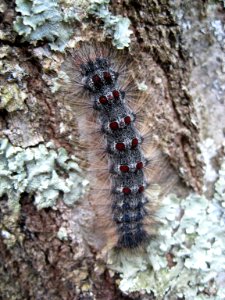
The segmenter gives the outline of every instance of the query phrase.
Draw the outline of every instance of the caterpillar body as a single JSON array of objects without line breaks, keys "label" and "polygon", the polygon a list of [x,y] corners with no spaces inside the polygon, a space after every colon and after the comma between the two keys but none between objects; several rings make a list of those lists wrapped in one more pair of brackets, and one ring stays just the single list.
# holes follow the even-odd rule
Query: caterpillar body
[{"label": "caterpillar body", "polygon": [[155,176],[154,161],[151,156],[155,152],[155,148],[150,145],[141,132],[145,126],[137,120],[137,113],[140,107],[144,105],[145,99],[140,100],[138,94],[129,86],[134,86],[127,71],[127,60],[123,55],[122,62],[118,63],[116,56],[105,47],[93,47],[89,45],[82,45],[68,60],[64,68],[69,76],[69,83],[65,88],[67,92],[65,97],[75,111],[81,138],[87,143],[90,171],[90,180],[92,188],[90,194],[91,201],[97,216],[97,228],[102,228],[109,244],[118,249],[137,249],[154,236],[157,223],[154,216],[157,206],[153,198],[148,196],[149,189],[152,185],[151,178]]}]

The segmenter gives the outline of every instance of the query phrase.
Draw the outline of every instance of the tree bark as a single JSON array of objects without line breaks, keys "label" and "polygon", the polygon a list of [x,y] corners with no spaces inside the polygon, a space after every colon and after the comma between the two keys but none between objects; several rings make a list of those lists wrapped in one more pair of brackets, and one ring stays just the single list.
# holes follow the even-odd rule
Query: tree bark
[{"label": "tree bark", "polygon": [[[119,284],[120,278],[119,268],[109,266],[104,254],[98,250],[98,240],[93,236],[92,227],[94,214],[88,202],[88,186],[85,154],[79,146],[77,125],[72,112],[68,110],[56,92],[61,74],[61,66],[65,58],[66,48],[62,51],[60,42],[49,37],[52,30],[52,23],[44,16],[48,32],[34,20],[35,12],[30,10],[35,1],[4,1],[0,2],[0,36],[1,40],[0,61],[0,126],[1,130],[0,163],[0,250],[0,299],[165,299],[179,299],[179,290],[176,294],[166,292],[164,296],[145,289],[122,289]],[[83,6],[72,1],[58,1],[56,6],[42,9],[57,14],[57,10],[66,15],[68,9],[76,9],[80,19],[56,21],[57,30],[69,32],[68,49],[79,40],[89,40],[92,36],[97,41],[110,39],[112,43],[115,26],[100,13],[108,7],[111,19],[120,15],[130,20],[131,39],[129,45],[129,52],[138,68],[135,75],[139,83],[143,81],[149,90],[152,113],[148,116],[152,132],[159,137],[161,146],[168,155],[174,174],[180,178],[173,191],[183,199],[190,193],[204,194],[211,200],[222,161],[225,120],[224,91],[223,42],[224,34],[221,30],[224,18],[222,1],[180,1],[146,0],[134,1],[130,0],[103,2],[94,6],[88,2]],[[209,299],[214,299],[215,293],[208,286],[200,293]],[[167,251],[168,268],[172,268],[174,264],[171,252]],[[15,23],[18,17],[22,18],[24,27],[15,27]],[[24,33],[24,28],[33,28],[33,35]],[[30,23],[31,27],[24,22],[26,15]],[[183,299],[194,299],[186,294]],[[30,11],[24,15],[21,11]]]}]

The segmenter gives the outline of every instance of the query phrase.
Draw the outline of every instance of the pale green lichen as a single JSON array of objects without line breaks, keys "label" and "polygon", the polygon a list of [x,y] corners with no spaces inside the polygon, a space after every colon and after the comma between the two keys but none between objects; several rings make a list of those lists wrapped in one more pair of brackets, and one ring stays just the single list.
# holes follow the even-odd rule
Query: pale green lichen
[{"label": "pale green lichen", "polygon": [[214,35],[216,36],[218,42],[222,44],[220,45],[224,47],[225,31],[224,25],[221,20],[215,20],[211,22],[211,25],[214,31]]},{"label": "pale green lichen", "polygon": [[58,72],[57,77],[53,78],[51,78],[50,87],[51,91],[53,94],[57,92],[61,88],[62,84],[59,82],[63,82],[62,81],[66,83],[69,83],[69,77],[65,72],[61,70],[61,71]]},{"label": "pale green lichen", "polygon": [[7,55],[11,52],[11,48],[7,45],[3,45],[5,46],[1,46],[0,49],[0,60],[1,58],[0,63],[1,63],[0,66],[0,70],[1,70],[3,66],[3,61],[1,60],[5,57],[7,57]]},{"label": "pale green lichen", "polygon": [[0,54],[1,61],[0,62],[0,76],[5,80],[1,80],[0,89],[0,109],[5,109],[9,112],[20,110],[24,109],[24,102],[27,97],[26,90],[26,86],[22,80],[27,74],[25,70],[12,60],[8,59],[7,56],[10,56],[10,49],[7,47],[2,47]]},{"label": "pale green lichen", "polygon": [[133,31],[129,29],[129,27],[131,23],[129,19],[128,18],[117,15],[116,16],[111,13],[108,8],[109,0],[92,0],[88,9],[88,13],[92,14],[96,16],[101,19],[104,23],[104,28],[107,34],[111,35],[113,38],[113,45],[118,49],[122,49],[129,46],[131,39],[130,41],[130,36],[133,32]]},{"label": "pale green lichen", "polygon": [[4,13],[6,11],[7,7],[6,3],[3,1],[1,1],[0,6],[0,13]]},{"label": "pale green lichen", "polygon": [[[56,151],[51,143],[47,144],[48,145],[41,144],[37,147],[23,149],[19,147],[13,147],[6,139],[1,140],[0,149],[0,179],[0,196],[6,193],[13,206],[17,202],[22,192],[26,192],[35,196],[35,202],[34,202],[38,209],[55,205],[57,199],[60,191],[64,193],[63,199],[66,204],[71,205],[82,195],[88,182],[81,177],[81,171],[76,161],[71,159],[68,155],[65,149],[61,148]],[[61,173],[63,173],[67,174],[66,179]]]},{"label": "pale green lichen", "polygon": [[44,1],[42,0],[16,0],[16,11],[20,13],[21,15],[17,17],[14,23],[14,30],[20,35],[22,35],[24,40],[29,41],[33,41],[44,40],[48,41],[50,46],[52,50],[56,50],[63,51],[66,45],[73,33],[73,31],[71,23],[78,19],[78,16],[74,8],[63,10],[60,6],[57,0]]},{"label": "pale green lichen", "polygon": [[0,97],[1,95],[0,109],[5,109],[9,112],[10,112],[22,109],[24,108],[24,100],[27,98],[27,94],[20,89],[17,84],[13,83],[15,84],[9,84],[5,86],[0,86]]},{"label": "pale green lichen", "polygon": [[[0,225],[0,234],[3,238],[6,245],[10,248],[17,241],[23,238],[18,228],[17,224],[20,213],[20,200],[21,196],[24,192],[34,197],[34,205],[39,209],[50,207],[54,208],[61,193],[63,195],[62,199],[65,204],[72,205],[86,192],[88,181],[82,177],[76,156],[69,157],[65,149],[61,148],[55,150],[53,144],[49,142],[47,145],[39,144],[39,146],[29,148],[13,147],[6,138],[0,141],[0,198],[3,198],[8,208],[8,213],[3,215]],[[66,233],[61,229],[58,234],[61,238],[66,239]]]},{"label": "pale green lichen", "polygon": [[60,240],[67,240],[68,239],[68,235],[67,230],[65,227],[60,227],[58,231],[57,236]]},{"label": "pale green lichen", "polygon": [[[113,45],[117,47],[117,49],[123,49],[124,47],[128,47],[131,41],[130,36],[133,32],[129,28],[129,27],[131,23],[129,19],[124,17],[118,16],[116,16],[116,21],[114,29],[113,40]],[[110,23],[109,21],[109,25],[111,25]]]},{"label": "pale green lichen", "polygon": [[125,293],[144,290],[147,292],[153,292],[157,299],[177,299],[178,297],[186,299],[216,299],[220,300],[225,298],[225,241],[224,237],[225,219],[225,160],[224,162],[215,185],[215,194],[211,201],[204,196],[192,194],[183,200],[172,194],[163,200],[163,206],[158,215],[163,224],[159,231],[159,238],[151,242],[147,249],[147,254],[143,256],[122,256],[119,258],[111,257],[111,268],[121,273],[120,289]]},{"label": "pale green lichen", "polygon": [[122,49],[129,46],[130,42],[130,36],[133,32],[129,28],[131,22],[127,17],[123,17],[120,15],[114,15],[108,10],[109,0],[74,1],[68,1],[52,0],[48,1],[38,0],[16,0],[16,11],[22,15],[16,17],[16,21],[14,23],[14,29],[18,34],[23,36],[23,41],[35,42],[41,40],[48,41],[52,50],[56,50],[63,51],[74,31],[72,25],[76,20],[80,20],[80,15],[83,20],[87,14],[91,14],[102,20],[104,23],[104,29],[107,35],[113,36],[113,45],[120,49]]},{"label": "pale green lichen", "polygon": [[211,138],[207,138],[198,145],[201,152],[199,155],[200,158],[203,162],[204,160],[204,176],[205,182],[213,182],[216,180],[217,176],[217,174],[213,167],[212,162],[212,158],[216,156],[218,150],[216,145],[213,139]]},{"label": "pale green lichen", "polygon": [[[36,147],[28,148],[24,149],[20,147],[15,147],[10,144],[7,139],[0,140],[0,197],[6,196],[8,208],[11,212],[10,219],[14,225],[15,224],[19,215],[20,209],[19,201],[22,193],[26,192],[27,193],[34,196],[34,205],[39,209],[50,207],[54,207],[60,194],[63,193],[63,200],[67,205],[71,205],[85,193],[88,182],[81,175],[81,171],[75,157],[69,157],[65,149],[61,148],[56,151],[50,142],[46,145],[42,144]],[[1,223],[4,224],[8,223],[8,219]],[[2,228],[6,231],[6,228]]]},{"label": "pale green lichen", "polygon": [[137,84],[138,86],[138,90],[143,91],[141,92],[146,92],[148,89],[148,87],[144,81],[141,82]]}]

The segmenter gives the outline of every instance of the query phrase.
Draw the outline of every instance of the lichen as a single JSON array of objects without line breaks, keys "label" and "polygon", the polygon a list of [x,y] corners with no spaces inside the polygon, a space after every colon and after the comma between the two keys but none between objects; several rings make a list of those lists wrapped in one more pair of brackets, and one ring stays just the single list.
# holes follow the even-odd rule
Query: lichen
[{"label": "lichen", "polygon": [[142,91],[143,92],[147,91],[148,87],[144,81],[143,81],[139,83],[138,84],[138,90]]},{"label": "lichen", "polygon": [[89,14],[93,15],[105,22],[103,28],[106,34],[111,36],[113,39],[113,45],[120,49],[122,49],[129,46],[130,40],[130,36],[133,32],[129,28],[131,23],[129,19],[120,15],[114,15],[110,12],[108,7],[109,0],[74,1],[68,1],[52,0],[48,1],[32,0],[16,0],[16,11],[21,14],[15,18],[14,29],[19,35],[23,36],[23,41],[34,42],[41,40],[44,41],[48,41],[52,50],[56,50],[63,51],[65,48],[74,31],[73,26],[74,22],[82,20]]},{"label": "lichen", "polygon": [[26,89],[26,85],[23,83],[23,79],[27,74],[25,70],[19,66],[19,64],[10,59],[10,51],[9,47],[3,46],[0,52],[0,59],[1,57],[0,65],[0,77],[2,78],[0,86],[0,99],[1,97],[0,105],[0,109],[5,109],[9,112],[20,110],[24,108],[24,102],[27,97]]},{"label": "lichen", "polygon": [[225,37],[224,26],[222,22],[220,21],[222,20],[213,20],[211,23],[212,27],[214,31],[214,35],[216,36],[218,42],[221,43],[221,46],[224,46],[224,41]]},{"label": "lichen", "polygon": [[60,227],[58,231],[57,236],[60,240],[67,240],[68,238],[67,229],[64,227]]},{"label": "lichen", "polygon": [[50,46],[52,50],[56,50],[63,51],[66,45],[73,33],[71,23],[79,19],[77,14],[74,8],[63,10],[59,4],[57,0],[44,1],[36,0],[16,0],[16,11],[20,13],[21,15],[17,17],[14,23],[14,29],[18,34],[23,36],[23,40],[33,42],[41,40],[48,41]]},{"label": "lichen", "polygon": [[118,49],[122,49],[129,46],[131,39],[130,41],[130,36],[133,32],[133,31],[129,29],[130,23],[131,24],[130,20],[126,17],[123,17],[119,15],[114,15],[110,12],[108,8],[109,0],[92,0],[90,5],[88,9],[88,13],[94,15],[99,18],[104,22],[104,29],[108,35],[112,36],[113,38],[113,45]]},{"label": "lichen", "polygon": [[6,86],[0,86],[0,92],[1,98],[0,109],[4,108],[5,109],[9,112],[15,111],[21,109],[23,109],[24,105],[24,101],[27,97],[27,94],[19,89],[18,85],[16,84],[9,84]]},{"label": "lichen", "polygon": [[10,216],[6,215],[1,223],[1,235],[7,237],[5,233],[9,227],[9,218],[11,223],[10,228],[16,224],[20,210],[20,202],[21,194],[25,192],[34,197],[34,205],[39,209],[50,207],[54,207],[60,194],[63,193],[63,201],[68,205],[73,205],[77,199],[79,199],[85,191],[88,183],[81,175],[81,171],[75,157],[69,157],[65,149],[61,148],[56,151],[50,142],[46,145],[42,144],[36,147],[28,148],[24,149],[20,147],[15,147],[10,144],[6,138],[0,141],[0,197],[6,198]]},{"label": "lichen", "polygon": [[156,240],[152,241],[147,248],[147,255],[143,256],[134,255],[117,257],[112,255],[109,261],[113,270],[121,273],[121,280],[119,284],[120,289],[125,293],[144,290],[147,292],[153,292],[157,299],[177,299],[178,297],[187,299],[216,299],[220,300],[225,298],[225,242],[224,237],[225,215],[225,160],[219,173],[219,177],[215,184],[215,193],[212,200],[208,200],[204,195],[190,194],[187,198],[181,199],[174,195],[170,195],[164,199],[161,210],[159,212],[158,216],[163,225],[160,227],[159,236]]},{"label": "lichen", "polygon": [[217,174],[213,167],[212,162],[212,158],[216,156],[218,150],[216,145],[213,139],[211,138],[207,138],[207,139],[200,143],[199,142],[199,147],[201,151],[200,158],[201,159],[204,161],[204,176],[205,182],[213,182],[216,180],[217,176]]}]

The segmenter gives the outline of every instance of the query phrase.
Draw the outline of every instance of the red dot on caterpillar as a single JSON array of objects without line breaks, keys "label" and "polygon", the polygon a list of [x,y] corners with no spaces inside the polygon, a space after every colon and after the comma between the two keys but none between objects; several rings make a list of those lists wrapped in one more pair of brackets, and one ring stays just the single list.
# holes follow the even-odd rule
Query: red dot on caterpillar
[{"label": "red dot on caterpillar", "polygon": [[[148,242],[154,229],[147,227],[148,223],[145,218],[150,218],[150,224],[154,224],[155,207],[152,203],[152,198],[148,199],[144,192],[148,188],[147,181],[154,182],[147,176],[155,176],[155,172],[146,172],[145,167],[148,163],[147,157],[153,152],[152,145],[147,145],[142,149],[143,140],[142,133],[149,128],[145,123],[149,115],[144,115],[143,126],[136,125],[136,117],[134,111],[145,112],[145,106],[144,102],[146,97],[138,93],[131,95],[133,80],[129,82],[130,75],[124,78],[128,71],[125,67],[127,55],[120,53],[111,55],[111,50],[103,45],[96,49],[91,45],[84,45],[84,47],[79,47],[72,57],[72,61],[65,66],[70,71],[71,83],[76,78],[76,83],[69,86],[77,90],[78,109],[82,104],[81,111],[83,115],[77,114],[79,131],[87,143],[87,148],[96,149],[91,156],[87,155],[91,170],[92,166],[96,173],[96,180],[89,180],[92,186],[103,191],[100,199],[96,193],[91,193],[91,200],[94,204],[93,206],[97,211],[96,215],[104,216],[104,222],[100,229],[105,230],[104,234],[110,247],[114,246],[119,250],[124,248],[134,249]],[[102,156],[98,154],[104,142],[106,159],[102,160]],[[103,176],[101,171],[95,168],[101,164],[106,171]],[[150,214],[146,216],[145,207],[149,201]],[[126,91],[120,90],[120,86],[129,87],[127,98]],[[69,92],[69,101],[74,101],[70,94],[74,95],[74,91]],[[80,86],[82,86],[82,99],[80,95]],[[107,197],[111,191],[113,197]],[[132,75],[135,70],[131,68]],[[90,176],[94,177],[91,171]]]},{"label": "red dot on caterpillar", "polygon": [[123,143],[116,143],[116,149],[120,151],[124,151],[125,149],[125,144]]},{"label": "red dot on caterpillar", "polygon": [[100,96],[99,98],[99,102],[102,104],[107,104],[108,102],[106,97],[104,96]]},{"label": "red dot on caterpillar", "polygon": [[103,72],[103,76],[105,80],[108,84],[112,83],[112,78],[110,73],[108,72]]},{"label": "red dot on caterpillar", "polygon": [[121,165],[120,167],[120,171],[126,173],[124,172],[129,172],[129,166],[125,165]]},{"label": "red dot on caterpillar", "polygon": [[131,117],[130,116],[126,116],[124,119],[125,124],[129,125],[131,122]]},{"label": "red dot on caterpillar", "polygon": [[144,186],[139,186],[138,192],[140,193],[144,192]]},{"label": "red dot on caterpillar", "polygon": [[133,138],[135,139],[132,139],[131,147],[134,148],[136,148],[138,144],[139,143],[137,138]]},{"label": "red dot on caterpillar", "polygon": [[120,127],[119,126],[118,122],[114,121],[115,122],[111,122],[109,126],[111,128],[109,129],[116,130]]},{"label": "red dot on caterpillar", "polygon": [[143,161],[142,163],[141,161],[136,164],[136,169],[139,170],[143,168]]},{"label": "red dot on caterpillar", "polygon": [[102,86],[102,81],[100,77],[98,76],[100,75],[95,74],[97,75],[92,76],[92,80],[96,88],[98,88]]},{"label": "red dot on caterpillar", "polygon": [[128,187],[124,187],[122,190],[123,193],[127,195],[131,193],[131,189]]},{"label": "red dot on caterpillar", "polygon": [[115,100],[119,99],[119,91],[117,90],[113,90],[112,93]]}]

